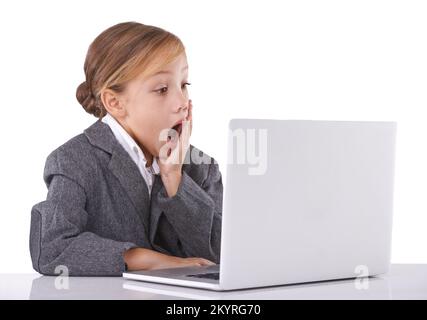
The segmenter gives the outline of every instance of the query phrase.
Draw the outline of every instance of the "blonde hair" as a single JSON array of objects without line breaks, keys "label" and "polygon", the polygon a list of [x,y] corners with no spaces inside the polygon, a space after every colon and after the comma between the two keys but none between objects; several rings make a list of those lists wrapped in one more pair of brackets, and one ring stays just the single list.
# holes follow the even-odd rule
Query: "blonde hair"
[{"label": "blonde hair", "polygon": [[101,119],[107,112],[100,98],[101,92],[107,88],[119,93],[123,92],[127,83],[139,76],[147,77],[157,72],[185,51],[185,47],[179,38],[173,34],[161,28],[134,22],[125,22],[114,25],[102,32],[89,46],[84,65],[84,71],[86,80],[79,85],[76,91],[76,98],[86,111]]}]

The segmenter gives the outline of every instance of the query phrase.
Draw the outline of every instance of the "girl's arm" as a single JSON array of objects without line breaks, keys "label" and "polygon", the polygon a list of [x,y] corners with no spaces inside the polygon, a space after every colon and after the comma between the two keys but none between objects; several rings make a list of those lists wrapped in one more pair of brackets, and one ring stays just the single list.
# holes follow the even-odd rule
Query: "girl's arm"
[{"label": "girl's arm", "polygon": [[73,180],[63,175],[53,175],[50,182],[48,195],[46,200],[33,206],[31,213],[30,250],[33,266],[37,272],[47,275],[53,275],[58,274],[57,267],[66,268],[70,276],[120,276],[125,269],[125,263],[122,254],[129,249],[138,246],[130,242],[123,242],[101,237],[94,233],[86,231],[87,227],[88,214],[85,210],[86,196],[83,188]]},{"label": "girl's arm", "polygon": [[158,193],[153,195],[150,232],[150,239],[153,246],[156,250],[169,254],[185,257],[201,257],[219,264],[220,256],[221,224],[222,220],[222,204],[223,188],[221,175],[217,162],[209,164],[201,164],[190,174],[184,171],[177,191],[174,196],[169,197],[164,187]]},{"label": "girl's arm", "polygon": [[34,268],[40,273],[47,275],[56,275],[65,268],[70,276],[120,276],[125,270],[125,262],[130,270],[144,270],[190,266],[199,266],[212,265],[213,263],[205,259],[199,258],[181,258],[168,255],[144,248],[138,248],[136,244],[111,240],[86,231],[87,213],[84,209],[86,199],[84,191],[79,185],[72,180],[62,175],[55,175],[50,183],[47,200],[35,205],[32,210],[32,214],[30,238],[30,250]]},{"label": "girl's arm", "polygon": [[132,248],[124,253],[124,259],[126,263],[128,271],[141,270],[149,270],[171,268],[183,267],[198,266],[205,266],[214,265],[211,261],[201,258],[182,258],[168,255],[157,252],[156,251],[144,248]]}]

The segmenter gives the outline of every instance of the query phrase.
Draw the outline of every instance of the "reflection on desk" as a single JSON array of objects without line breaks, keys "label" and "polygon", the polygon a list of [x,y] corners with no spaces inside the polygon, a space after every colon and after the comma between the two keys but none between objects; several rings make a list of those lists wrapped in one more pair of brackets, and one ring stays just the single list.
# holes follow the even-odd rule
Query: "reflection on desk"
[{"label": "reflection on desk", "polygon": [[71,277],[60,279],[59,277],[49,276],[41,276],[38,278],[33,280],[32,283],[29,299],[34,300],[43,300],[47,299],[52,300],[61,300],[65,299],[70,300],[80,299],[85,300],[95,299],[100,300],[149,299],[158,299],[155,294],[149,293],[145,294],[138,292],[127,291],[123,289],[124,278],[118,277]]},{"label": "reflection on desk", "polygon": [[369,281],[367,289],[357,289],[355,283],[355,279],[327,281],[294,285],[290,285],[250,289],[220,292],[182,287],[167,286],[159,284],[130,281],[126,281],[123,285],[124,289],[139,291],[145,293],[150,293],[169,297],[174,296],[178,299],[221,300],[255,300],[298,299],[391,299],[391,294],[387,278],[372,277],[363,279],[363,281]]},{"label": "reflection on desk", "polygon": [[369,284],[368,289],[359,289],[354,279],[329,281],[243,290],[220,292],[129,280],[119,277],[75,277],[65,278],[58,288],[58,277],[54,277],[34,275],[0,275],[0,298],[5,299],[151,299],[232,299],[238,300],[267,299],[427,299],[427,265],[403,264],[394,264],[387,275],[368,278]]}]

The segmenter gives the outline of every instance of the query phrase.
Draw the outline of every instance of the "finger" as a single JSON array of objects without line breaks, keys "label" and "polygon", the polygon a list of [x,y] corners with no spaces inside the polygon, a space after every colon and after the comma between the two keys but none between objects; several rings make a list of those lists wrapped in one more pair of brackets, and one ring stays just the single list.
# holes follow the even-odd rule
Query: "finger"
[{"label": "finger", "polygon": [[216,264],[211,261],[206,259],[201,258],[200,261],[201,264],[202,262],[202,265],[207,266],[215,265]]},{"label": "finger", "polygon": [[203,263],[203,260],[206,260],[202,258],[193,257],[189,257],[191,258],[185,258],[192,263]]},{"label": "finger", "polygon": [[186,265],[186,266],[191,267],[199,267],[204,266],[199,262],[188,262]]},{"label": "finger", "polygon": [[211,265],[215,265],[215,263],[209,260],[206,260],[205,264],[206,262],[206,265],[211,266]]},{"label": "finger", "polygon": [[181,141],[186,142],[189,140],[190,136],[190,131],[191,121],[183,121],[182,124],[182,129],[181,133],[180,138]]},{"label": "finger", "polygon": [[191,98],[189,101],[188,114],[186,118],[187,121],[190,121],[190,134],[191,136],[192,128],[192,120],[193,120],[192,116],[192,112],[193,106]]},{"label": "finger", "polygon": [[184,161],[184,159],[188,150],[189,146],[189,141],[191,133],[190,132],[190,123],[189,121],[185,121],[183,122],[182,131],[179,140],[180,145],[180,149],[181,161]]},{"label": "finger", "polygon": [[193,106],[191,98],[189,101],[188,115],[187,118],[188,121],[192,120],[192,110]]}]

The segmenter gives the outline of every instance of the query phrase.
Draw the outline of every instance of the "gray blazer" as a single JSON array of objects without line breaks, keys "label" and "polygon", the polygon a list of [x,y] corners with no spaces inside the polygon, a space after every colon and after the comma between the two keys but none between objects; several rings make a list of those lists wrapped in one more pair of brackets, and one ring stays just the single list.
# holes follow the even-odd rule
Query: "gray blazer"
[{"label": "gray blazer", "polygon": [[70,276],[120,276],[125,269],[123,252],[134,247],[141,247],[180,257],[202,257],[218,263],[220,258],[220,248],[223,188],[221,174],[215,160],[191,145],[186,159],[195,152],[212,162],[197,164],[193,161],[183,165],[182,180],[175,197],[168,197],[160,176],[155,176],[151,199],[148,194],[148,188],[135,163],[116,139],[108,125],[99,120],[81,133],[52,152],[47,158],[43,177],[48,189],[47,199],[33,206],[31,211],[30,252],[34,270],[46,275],[57,275],[56,266],[66,266]]}]

